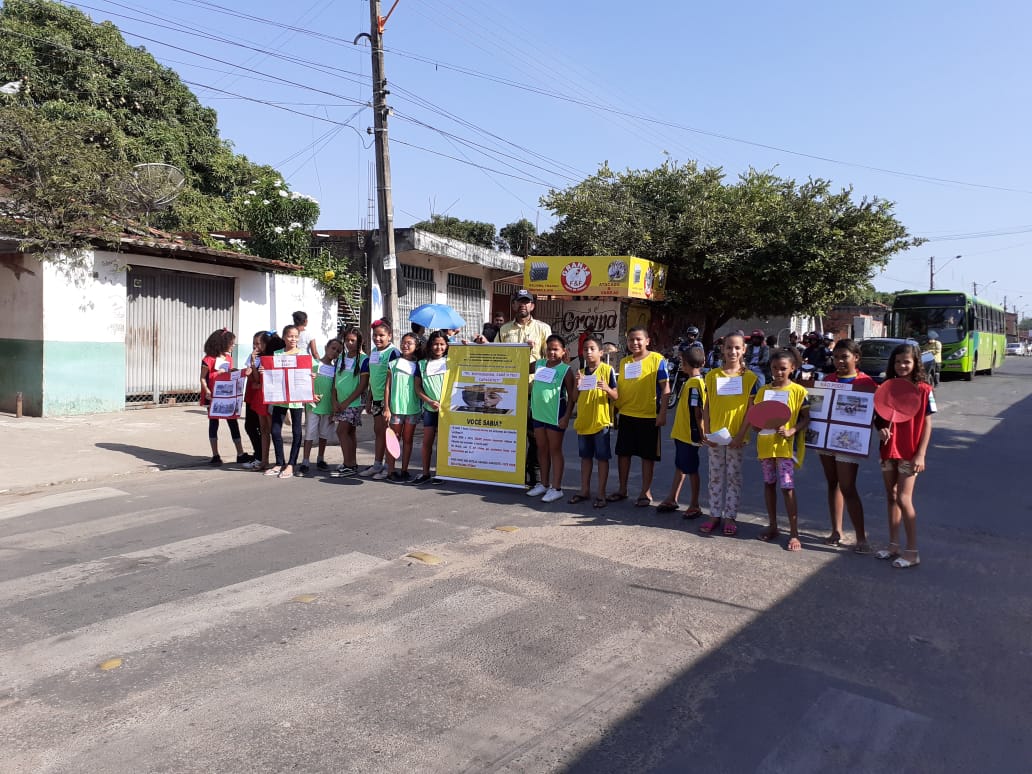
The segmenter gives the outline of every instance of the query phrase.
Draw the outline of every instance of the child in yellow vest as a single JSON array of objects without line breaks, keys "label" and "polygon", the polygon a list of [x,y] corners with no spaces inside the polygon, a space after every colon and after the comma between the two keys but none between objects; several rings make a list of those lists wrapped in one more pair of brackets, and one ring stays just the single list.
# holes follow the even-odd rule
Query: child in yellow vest
[{"label": "child in yellow vest", "polygon": [[581,461],[581,491],[569,498],[568,503],[575,504],[589,499],[593,460],[598,460],[598,491],[593,503],[594,508],[606,507],[606,487],[611,456],[610,429],[612,422],[611,401],[618,399],[616,374],[613,368],[602,361],[601,340],[596,334],[589,334],[584,340],[582,347],[582,367],[576,375],[577,397],[577,417],[574,423],[574,428],[578,436],[578,448]]},{"label": "child in yellow vest", "polygon": [[700,462],[699,449],[702,442],[701,426],[706,392],[701,370],[705,362],[705,350],[701,347],[690,347],[682,354],[680,370],[689,378],[682,388],[671,433],[675,448],[675,468],[670,492],[665,500],[657,506],[657,512],[677,512],[679,495],[686,475],[690,482],[691,498],[689,505],[683,515],[684,519],[695,519],[702,515],[699,503],[701,483],[699,473]]},{"label": "child in yellow vest", "polygon": [[[708,472],[708,485],[711,518],[700,526],[700,532],[710,534],[723,522],[723,534],[734,537],[737,533],[736,517],[741,495],[743,447],[747,440],[746,413],[757,388],[757,376],[744,365],[745,340],[741,333],[732,333],[723,338],[723,365],[710,371],[705,376],[706,398],[703,414],[702,438],[704,444],[709,447]],[[717,443],[708,436],[726,429],[725,443]]]},{"label": "child in yellow vest", "polygon": [[629,356],[621,359],[617,377],[619,399],[616,404],[620,411],[616,452],[618,458],[619,490],[606,498],[611,502],[626,499],[632,456],[641,457],[641,490],[635,502],[636,507],[651,506],[651,488],[655,463],[660,460],[660,428],[665,426],[669,388],[666,360],[660,354],[647,350],[650,340],[644,327],[639,326],[629,329],[626,339]]},{"label": "child in yellow vest", "polygon": [[790,420],[776,429],[760,430],[757,436],[757,452],[764,478],[764,497],[770,526],[758,537],[765,542],[776,540],[780,534],[777,519],[776,487],[781,487],[789,522],[790,536],[787,546],[788,551],[801,551],[798,529],[798,510],[794,487],[794,471],[803,461],[805,431],[809,421],[809,402],[806,388],[792,381],[791,374],[795,367],[795,358],[787,350],[778,350],[771,356],[770,365],[772,380],[758,391],[754,402],[776,401],[786,404],[791,412]]}]

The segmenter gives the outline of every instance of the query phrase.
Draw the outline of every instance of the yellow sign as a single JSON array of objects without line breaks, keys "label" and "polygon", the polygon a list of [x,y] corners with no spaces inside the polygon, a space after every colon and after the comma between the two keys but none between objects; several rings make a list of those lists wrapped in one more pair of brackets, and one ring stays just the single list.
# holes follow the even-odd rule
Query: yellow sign
[{"label": "yellow sign", "polygon": [[529,380],[530,348],[524,344],[456,345],[448,347],[447,370],[441,394],[437,450],[437,473],[440,478],[471,481],[517,487],[524,487]]},{"label": "yellow sign", "polygon": [[538,295],[609,297],[651,300],[664,300],[668,270],[665,265],[632,256],[598,256],[580,257],[558,256],[531,256],[524,260],[524,287]]}]

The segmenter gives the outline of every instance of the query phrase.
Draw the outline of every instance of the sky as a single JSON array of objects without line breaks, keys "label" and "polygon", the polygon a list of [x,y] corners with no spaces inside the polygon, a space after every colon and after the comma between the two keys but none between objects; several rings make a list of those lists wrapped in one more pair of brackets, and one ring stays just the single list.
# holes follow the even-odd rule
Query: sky
[{"label": "sky", "polygon": [[[926,289],[933,257],[936,288],[969,291],[1032,316],[1032,155],[1029,151],[1032,4],[1015,1],[899,0],[851,4],[799,0],[784,2],[559,2],[552,0],[399,0],[385,31],[395,224],[406,227],[435,213],[504,225],[525,216],[544,230],[553,222],[538,200],[550,189],[574,185],[607,161],[613,169],[652,169],[668,158],[721,167],[730,178],[751,167],[799,180],[819,176],[862,196],[891,200],[910,233],[930,241],[895,257],[873,281],[877,290]],[[131,0],[89,0],[74,4],[97,21],[107,19],[186,80],[202,102],[218,111],[221,135],[251,159],[278,168],[292,188],[320,201],[322,229],[371,226],[370,51],[352,40],[370,27],[368,0]]]}]

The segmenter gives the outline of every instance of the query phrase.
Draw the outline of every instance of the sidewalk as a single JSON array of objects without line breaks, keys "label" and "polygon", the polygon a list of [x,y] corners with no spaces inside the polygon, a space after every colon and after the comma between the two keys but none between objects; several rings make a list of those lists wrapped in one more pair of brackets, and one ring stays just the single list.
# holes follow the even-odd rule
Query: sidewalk
[{"label": "sidewalk", "polygon": [[[170,407],[68,417],[40,418],[25,417],[18,419],[10,414],[0,414],[0,493],[25,493],[60,484],[98,481],[116,477],[167,469],[206,466],[210,457],[205,410],[197,406]],[[364,417],[358,434],[360,463],[370,457],[372,438],[372,417]],[[227,427],[220,427],[219,448],[226,465],[232,465],[236,455]],[[340,463],[340,447],[329,447],[326,460],[335,466]],[[249,441],[244,434],[244,451],[252,452]],[[285,439],[289,444],[289,429],[285,429]]]}]

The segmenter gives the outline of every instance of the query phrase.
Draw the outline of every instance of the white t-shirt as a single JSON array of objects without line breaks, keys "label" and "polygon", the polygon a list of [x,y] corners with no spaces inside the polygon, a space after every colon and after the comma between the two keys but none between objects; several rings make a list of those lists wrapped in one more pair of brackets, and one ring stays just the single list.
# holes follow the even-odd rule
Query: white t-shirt
[{"label": "white t-shirt", "polygon": [[310,342],[314,340],[310,333],[307,330],[299,331],[298,347],[304,354],[310,354]]}]

